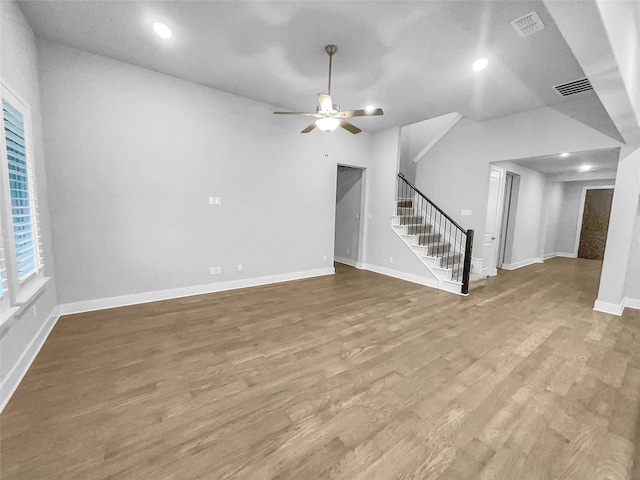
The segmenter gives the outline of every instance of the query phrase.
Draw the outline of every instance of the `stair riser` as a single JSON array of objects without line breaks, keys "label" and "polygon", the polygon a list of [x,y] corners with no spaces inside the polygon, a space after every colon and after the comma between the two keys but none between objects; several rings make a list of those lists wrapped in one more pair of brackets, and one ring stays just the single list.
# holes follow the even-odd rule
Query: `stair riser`
[{"label": "stair riser", "polygon": [[417,224],[421,224],[423,221],[422,217],[418,216],[401,216],[400,218],[399,216],[400,224],[405,225]]},{"label": "stair riser", "polygon": [[400,207],[411,207],[413,206],[413,202],[410,200],[400,200],[397,202],[397,206]]},{"label": "stair riser", "polygon": [[460,255],[457,255],[453,257],[441,257],[441,267],[444,268],[452,268],[456,269],[458,265],[458,264],[462,263],[462,261],[460,257]]},{"label": "stair riser", "polygon": [[420,236],[418,241],[420,245],[423,245],[427,246],[431,244],[439,242],[441,238],[441,234],[437,233],[421,235]]},{"label": "stair riser", "polygon": [[449,244],[443,244],[445,245],[440,245],[428,246],[427,249],[429,255],[436,256],[441,256],[447,253],[451,250],[451,245]]},{"label": "stair riser", "polygon": [[432,226],[431,225],[427,225],[421,224],[423,225],[409,225],[408,228],[408,234],[415,235],[422,235],[420,236],[427,235],[431,230]]},{"label": "stair riser", "polygon": [[397,207],[396,214],[399,215],[405,216],[410,215],[414,215],[415,213],[413,208],[411,207]]}]

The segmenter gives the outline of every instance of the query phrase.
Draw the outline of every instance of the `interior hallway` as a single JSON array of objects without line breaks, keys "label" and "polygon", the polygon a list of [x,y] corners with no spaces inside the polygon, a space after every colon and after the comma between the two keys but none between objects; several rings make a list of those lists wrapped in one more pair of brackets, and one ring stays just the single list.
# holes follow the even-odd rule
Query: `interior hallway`
[{"label": "interior hallway", "polygon": [[640,311],[628,310],[619,318],[591,310],[597,293],[600,262],[559,258],[501,274],[466,298],[338,264],[337,275],[62,317],[1,417],[1,479],[50,478],[127,478],[341,479],[414,477],[428,479],[492,478],[501,479],[625,479],[631,475],[640,391]]}]

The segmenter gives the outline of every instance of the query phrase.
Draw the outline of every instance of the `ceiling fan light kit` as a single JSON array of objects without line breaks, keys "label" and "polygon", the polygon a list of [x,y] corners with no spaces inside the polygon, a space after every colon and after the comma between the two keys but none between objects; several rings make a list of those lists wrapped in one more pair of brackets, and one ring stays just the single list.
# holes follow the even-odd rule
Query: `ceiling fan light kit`
[{"label": "ceiling fan light kit", "polygon": [[344,119],[348,118],[362,116],[376,116],[383,115],[383,109],[368,106],[364,109],[347,111],[341,111],[340,107],[332,102],[331,95],[332,56],[338,51],[336,45],[326,45],[325,50],[329,57],[328,94],[321,93],[317,94],[318,102],[315,113],[295,112],[272,112],[276,114],[301,115],[313,117],[317,119],[300,133],[309,133],[317,127],[318,129],[326,132],[333,131],[339,126],[354,134],[360,133],[361,129],[350,123]]}]

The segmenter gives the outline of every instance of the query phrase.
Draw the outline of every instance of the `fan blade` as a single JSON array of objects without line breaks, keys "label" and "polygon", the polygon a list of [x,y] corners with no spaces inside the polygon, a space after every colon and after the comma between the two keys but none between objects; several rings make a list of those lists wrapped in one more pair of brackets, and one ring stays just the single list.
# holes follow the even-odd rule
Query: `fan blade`
[{"label": "fan blade", "polygon": [[339,113],[338,116],[342,118],[358,117],[363,116],[378,116],[384,114],[382,108],[377,108],[369,112],[366,110],[360,110],[344,111]]},{"label": "fan blade", "polygon": [[312,130],[316,128],[316,126],[315,122],[311,124],[303,130],[302,129],[301,133],[308,133],[312,131]]},{"label": "fan blade", "polygon": [[318,118],[322,116],[316,113],[296,112],[284,112],[276,111],[278,112],[273,112],[273,114],[290,115],[301,115],[314,117]]},{"label": "fan blade", "polygon": [[340,126],[353,134],[361,133],[361,129],[360,129],[354,125],[344,120],[340,120]]},{"label": "fan blade", "polygon": [[320,93],[316,96],[318,96],[318,101],[321,111],[325,111],[327,112],[333,110],[333,106],[331,96],[327,94],[324,94]]}]

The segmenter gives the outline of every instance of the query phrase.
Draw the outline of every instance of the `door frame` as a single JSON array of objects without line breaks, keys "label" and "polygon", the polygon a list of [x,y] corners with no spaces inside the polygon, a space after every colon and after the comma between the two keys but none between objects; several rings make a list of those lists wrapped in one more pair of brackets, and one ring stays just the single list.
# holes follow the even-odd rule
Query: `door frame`
[{"label": "door frame", "polygon": [[[507,246],[507,242],[509,239],[509,230],[510,224],[513,225],[512,211],[514,188],[515,177],[519,175],[507,170],[506,169],[504,177],[502,208],[500,223],[500,228],[498,238],[499,242],[498,246],[497,263],[496,267],[501,269],[504,262],[504,258],[506,254]],[[510,241],[514,241],[512,237]]]},{"label": "door frame", "polygon": [[[595,190],[604,189],[614,189],[616,185],[595,185],[593,186],[583,186],[582,189],[580,205],[578,216],[578,220],[576,230],[576,236],[575,238],[573,255],[576,259],[578,254],[580,237],[583,219],[584,213],[584,209],[586,197],[586,192],[591,189]],[[608,230],[607,233],[608,236]]]},{"label": "door frame", "polygon": [[[496,221],[497,231],[495,232],[496,238],[496,246],[494,250],[494,253],[491,258],[487,258],[487,252],[483,252],[483,259],[487,261],[487,265],[483,263],[482,274],[486,274],[488,276],[493,276],[497,275],[498,246],[500,241],[500,231],[505,190],[505,179],[507,171],[506,168],[498,166],[494,164],[490,164],[489,175],[489,181],[490,183],[491,172],[496,171],[500,173],[500,176],[498,188],[498,193],[496,217]],[[486,243],[486,220],[489,214],[488,208],[487,208],[485,220],[485,225],[483,235],[483,250]],[[486,202],[488,207],[490,192],[488,189]]]}]

